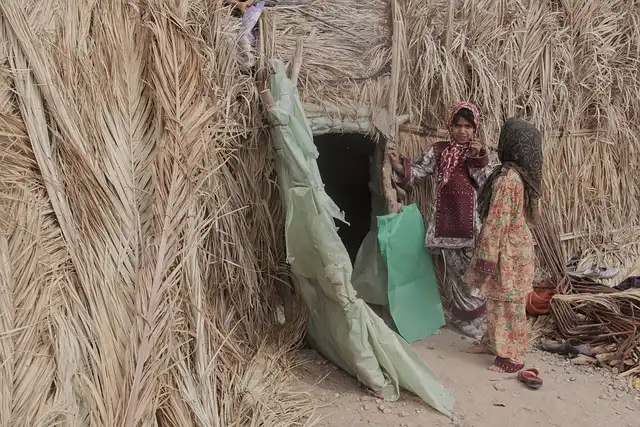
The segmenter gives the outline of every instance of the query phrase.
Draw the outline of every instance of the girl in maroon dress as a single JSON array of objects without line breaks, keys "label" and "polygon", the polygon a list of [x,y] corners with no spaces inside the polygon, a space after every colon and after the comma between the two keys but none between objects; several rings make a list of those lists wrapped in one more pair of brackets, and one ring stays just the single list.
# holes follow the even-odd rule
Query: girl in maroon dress
[{"label": "girl in maroon dress", "polygon": [[436,202],[427,225],[427,232],[425,246],[430,252],[443,255],[447,268],[444,288],[445,296],[451,311],[452,323],[467,335],[480,339],[486,331],[485,320],[485,300],[477,289],[471,289],[465,285],[463,279],[470,261],[481,226],[477,211],[477,196],[492,170],[486,150],[477,140],[479,121],[479,110],[472,104],[464,102],[454,106],[449,124],[451,140],[438,142],[415,162],[403,157],[399,157],[393,144],[389,146],[389,154],[397,183],[402,187],[410,187],[432,175],[436,177]]}]

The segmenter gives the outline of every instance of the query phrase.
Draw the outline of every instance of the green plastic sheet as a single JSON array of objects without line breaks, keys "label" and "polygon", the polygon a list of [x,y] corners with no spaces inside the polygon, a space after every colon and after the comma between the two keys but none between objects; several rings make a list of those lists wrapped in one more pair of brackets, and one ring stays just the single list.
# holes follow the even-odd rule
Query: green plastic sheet
[{"label": "green plastic sheet", "polygon": [[312,131],[306,119],[297,88],[286,75],[284,64],[274,59],[270,64],[269,86],[277,105],[268,111],[270,121],[273,125],[272,136],[277,156],[276,166],[286,214],[285,232],[287,255],[295,285],[309,309],[308,339],[319,352],[370,388],[384,393],[385,399],[393,401],[399,398],[401,387],[419,396],[436,410],[450,416],[453,404],[452,391],[443,387],[437,376],[402,338],[393,332],[356,294],[351,283],[352,267],[349,257],[337,233],[333,218],[344,220],[340,211],[324,190],[316,162],[318,153],[314,145]]},{"label": "green plastic sheet", "polygon": [[387,287],[387,268],[378,246],[378,237],[376,232],[369,232],[365,237],[358,251],[353,267],[352,284],[358,296],[368,303],[380,306],[389,306],[389,301]]},{"label": "green plastic sheet", "polygon": [[389,309],[399,333],[410,343],[417,341],[435,333],[445,324],[444,312],[441,301],[433,261],[424,248],[425,230],[423,218],[417,206],[413,204],[405,207],[399,212],[378,217],[378,240],[381,253],[387,267],[387,274]]}]

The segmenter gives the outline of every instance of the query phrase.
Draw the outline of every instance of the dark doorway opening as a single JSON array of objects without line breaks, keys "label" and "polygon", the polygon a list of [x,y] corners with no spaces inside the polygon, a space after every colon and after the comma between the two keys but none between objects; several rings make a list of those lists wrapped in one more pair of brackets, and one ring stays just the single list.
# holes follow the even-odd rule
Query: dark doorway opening
[{"label": "dark doorway opening", "polygon": [[350,226],[337,221],[338,233],[346,248],[353,264],[356,257],[358,250],[370,228],[372,210],[371,197],[369,186],[371,157],[374,153],[375,145],[371,138],[361,134],[329,134],[314,137],[315,144],[319,152],[318,166],[327,193],[343,212]]}]

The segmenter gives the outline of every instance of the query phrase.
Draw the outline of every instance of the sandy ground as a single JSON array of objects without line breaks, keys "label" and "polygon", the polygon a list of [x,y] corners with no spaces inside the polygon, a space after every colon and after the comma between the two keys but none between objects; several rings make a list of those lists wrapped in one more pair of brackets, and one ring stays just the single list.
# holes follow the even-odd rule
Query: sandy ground
[{"label": "sandy ground", "polygon": [[358,382],[311,350],[301,352],[302,363],[297,372],[301,387],[313,395],[318,405],[316,425],[326,427],[372,426],[405,427],[423,426],[506,427],[518,426],[523,427],[545,426],[554,427],[636,427],[640,426],[640,393],[628,387],[625,382],[607,370],[573,365],[570,360],[541,352],[529,354],[527,366],[539,368],[545,384],[540,390],[529,390],[514,379],[505,378],[505,374],[496,374],[486,369],[493,358],[485,355],[472,355],[462,352],[473,342],[450,330],[444,329],[439,333],[413,346],[439,375],[446,385],[454,389],[456,401],[455,418],[451,420],[437,413],[408,393],[395,403],[384,403],[368,395]]}]

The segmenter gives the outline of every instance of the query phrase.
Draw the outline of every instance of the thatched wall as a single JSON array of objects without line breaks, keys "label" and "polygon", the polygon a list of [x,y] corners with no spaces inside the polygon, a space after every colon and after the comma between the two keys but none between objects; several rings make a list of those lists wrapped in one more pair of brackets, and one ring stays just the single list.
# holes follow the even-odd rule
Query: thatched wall
[{"label": "thatched wall", "polygon": [[1,0],[0,5],[0,331],[0,424],[4,426],[166,426],[299,425],[307,401],[286,388],[291,352],[303,335],[304,319],[293,314],[282,327],[275,316],[283,275],[280,201],[272,176],[272,157],[262,133],[253,77],[241,73],[236,62],[236,19],[230,19],[228,9],[213,1],[120,1]]},{"label": "thatched wall", "polygon": [[355,118],[358,106],[369,106],[378,107],[386,105],[391,57],[390,52],[391,31],[389,5],[389,0],[375,0],[364,2],[333,0],[311,1],[310,6],[291,9],[276,10],[266,14],[265,22],[267,41],[266,55],[279,57],[287,62],[293,55],[297,39],[302,37],[304,48],[303,63],[299,79],[299,86],[305,101],[327,108],[330,116],[336,107],[347,110]]},{"label": "thatched wall", "polygon": [[[546,137],[546,198],[562,228],[569,251],[585,250],[590,257],[632,268],[640,258],[636,235],[640,229],[640,177],[635,171],[640,149],[640,2],[636,0],[572,1],[547,0],[543,1],[481,0],[451,2],[447,0],[405,0],[399,2],[402,9],[401,26],[406,30],[399,35],[402,62],[398,114],[410,114],[412,123],[443,127],[450,104],[467,98],[480,107],[484,116],[483,135],[489,145],[495,145],[500,124],[509,116],[522,116],[540,126]],[[388,73],[365,80],[355,80],[390,66],[390,31],[378,27],[390,17],[389,1],[343,2],[335,0],[315,0],[306,8],[279,11],[272,14],[276,51],[285,58],[291,53],[296,38],[301,37],[306,47],[302,71],[302,90],[305,101],[332,109],[339,105],[348,116],[358,104],[380,109],[387,102]],[[403,152],[414,153],[431,141],[409,138],[402,146]]]}]

